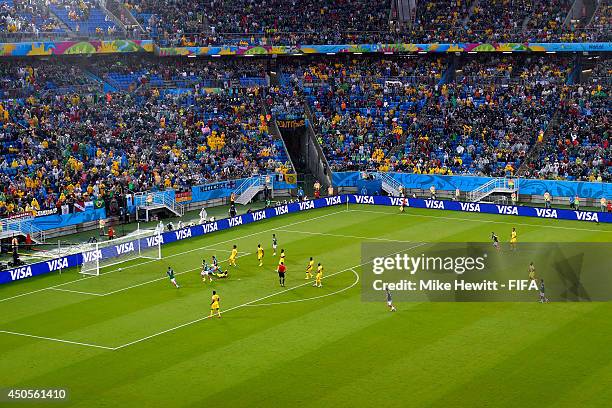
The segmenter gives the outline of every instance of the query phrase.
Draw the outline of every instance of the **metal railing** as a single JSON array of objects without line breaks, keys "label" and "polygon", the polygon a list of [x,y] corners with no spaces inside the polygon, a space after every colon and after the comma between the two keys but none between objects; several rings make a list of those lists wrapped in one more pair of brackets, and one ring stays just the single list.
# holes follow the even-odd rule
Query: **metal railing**
[{"label": "metal railing", "polygon": [[471,191],[467,194],[469,201],[478,202],[489,195],[496,192],[509,193],[518,191],[519,183],[520,179],[508,178],[494,178],[477,188]]},{"label": "metal railing", "polygon": [[45,239],[45,234],[43,230],[35,226],[32,222],[34,216],[27,216],[13,219],[4,219],[0,220],[0,237],[9,237],[14,234],[21,235],[25,235],[29,234],[34,241],[44,243]]},{"label": "metal railing", "polygon": [[136,193],[134,196],[134,204],[138,207],[144,208],[158,206],[163,206],[180,215],[184,215],[184,206],[177,203],[173,195],[168,192],[170,191],[161,191],[157,192],[148,192]]}]

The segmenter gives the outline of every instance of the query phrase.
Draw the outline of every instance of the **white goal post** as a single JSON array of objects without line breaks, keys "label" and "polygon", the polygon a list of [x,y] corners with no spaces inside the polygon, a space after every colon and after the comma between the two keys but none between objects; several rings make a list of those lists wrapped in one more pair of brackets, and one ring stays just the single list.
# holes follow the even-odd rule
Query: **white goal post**
[{"label": "white goal post", "polygon": [[100,275],[100,270],[104,268],[140,258],[151,259],[162,259],[161,248],[162,240],[159,231],[139,229],[137,231],[122,237],[111,240],[93,243],[89,244],[88,249],[82,252],[82,261],[80,273],[84,275],[91,275],[95,276]]}]

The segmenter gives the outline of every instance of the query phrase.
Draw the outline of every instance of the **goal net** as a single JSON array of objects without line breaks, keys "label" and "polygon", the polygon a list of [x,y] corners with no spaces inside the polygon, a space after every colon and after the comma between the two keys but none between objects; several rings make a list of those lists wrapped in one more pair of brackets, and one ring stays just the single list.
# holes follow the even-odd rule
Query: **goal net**
[{"label": "goal net", "polygon": [[104,268],[140,258],[153,259],[161,259],[161,246],[162,240],[159,232],[154,230],[144,230],[140,229],[132,233],[116,239],[88,244],[88,249],[82,252],[82,263],[80,273],[86,275],[100,275],[100,270]]}]

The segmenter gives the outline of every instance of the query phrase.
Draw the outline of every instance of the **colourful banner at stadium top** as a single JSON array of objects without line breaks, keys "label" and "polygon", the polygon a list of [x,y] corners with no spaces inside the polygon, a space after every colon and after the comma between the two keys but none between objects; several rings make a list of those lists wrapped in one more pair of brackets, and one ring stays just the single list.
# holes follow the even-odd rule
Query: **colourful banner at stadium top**
[{"label": "colourful banner at stadium top", "polygon": [[184,47],[160,47],[151,40],[89,40],[87,41],[57,41],[6,43],[0,44],[0,56],[8,57],[66,55],[80,55],[141,52],[152,53],[161,56],[220,56],[224,55],[243,56],[288,55],[321,54],[360,53],[440,53],[463,52],[612,52],[612,43],[608,42],[598,43],[499,43],[413,44],[409,43],[391,44],[300,45],[296,46],[228,46]]},{"label": "colourful banner at stadium top", "polygon": [[123,53],[144,52],[153,53],[155,50],[154,44],[152,40],[114,40],[110,41],[100,40],[90,40],[88,41],[64,41],[32,42],[6,43],[0,44],[0,56],[5,57],[68,55],[79,55],[102,54]]},{"label": "colourful banner at stadium top", "polygon": [[[597,199],[601,198],[612,199],[612,183],[588,182],[579,182],[556,180],[520,179],[519,184],[519,194],[534,195],[542,195],[547,191],[554,197],[576,197]],[[457,188],[464,192],[469,192],[492,180],[490,177],[452,176],[406,173],[399,173],[389,172],[388,174],[406,188],[426,190],[433,186],[439,191],[453,191]],[[332,184],[336,187],[357,187],[359,181],[362,177],[362,173],[354,171],[355,172],[333,172]]]},{"label": "colourful banner at stadium top", "polygon": [[217,56],[226,55],[249,56],[282,55],[325,54],[360,53],[430,53],[475,52],[612,52],[612,42],[605,43],[468,43],[446,44],[371,44],[349,45],[312,45],[290,46],[244,46],[204,47],[158,47],[155,52],[161,56]]},{"label": "colourful banner at stadium top", "polygon": [[157,238],[156,236],[140,239],[138,245],[121,244],[119,247],[111,246],[103,250],[75,254],[38,263],[24,266],[0,272],[0,284],[7,283],[81,265],[84,258],[91,259],[95,257],[102,259],[111,258],[132,251],[157,245],[158,241],[162,245],[256,222],[282,215],[348,203],[355,204],[393,206],[399,207],[403,204],[408,207],[438,210],[444,210],[542,218],[572,220],[576,221],[612,223],[612,213],[541,208],[493,204],[405,198],[382,196],[350,195],[340,195],[273,207],[229,218],[164,233]]}]

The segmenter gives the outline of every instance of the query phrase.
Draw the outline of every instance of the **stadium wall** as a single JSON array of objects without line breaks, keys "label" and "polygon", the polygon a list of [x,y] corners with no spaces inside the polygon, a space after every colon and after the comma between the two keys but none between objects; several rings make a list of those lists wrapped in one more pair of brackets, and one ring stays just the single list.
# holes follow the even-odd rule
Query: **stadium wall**
[{"label": "stadium wall", "polygon": [[[401,206],[403,201],[407,207],[440,210],[445,210],[543,218],[572,220],[576,221],[612,223],[612,213],[538,208],[519,206],[470,203],[440,200],[412,199],[382,196],[340,195],[302,202],[298,202],[261,210],[246,214],[164,233],[160,235],[140,239],[140,248],[167,244],[224,230],[283,215],[319,208],[342,205],[347,203],[356,204],[390,206]],[[0,285],[81,265],[84,259],[92,260],[96,257],[103,259],[125,254],[130,251],[134,251],[139,246],[123,243],[119,245],[107,247],[102,251],[89,251],[24,266],[0,272]]]},{"label": "stadium wall", "polygon": [[106,218],[106,213],[105,208],[99,208],[97,209],[87,209],[81,212],[76,212],[68,214],[55,214],[37,217],[33,218],[31,222],[34,226],[41,230],[46,231],[48,230],[67,227]]},{"label": "stadium wall", "polygon": [[[530,195],[541,196],[547,191],[554,197],[571,197],[578,196],[582,198],[598,199],[603,198],[612,199],[612,183],[561,181],[551,180],[525,179],[521,178],[519,184],[521,195]],[[394,173],[389,174],[406,188],[413,189],[429,190],[432,185],[441,191],[453,191],[458,188],[461,192],[470,192],[493,179],[489,177],[451,176],[402,173]],[[362,178],[362,172],[334,172],[332,179],[334,187],[357,187],[359,182]]]}]

